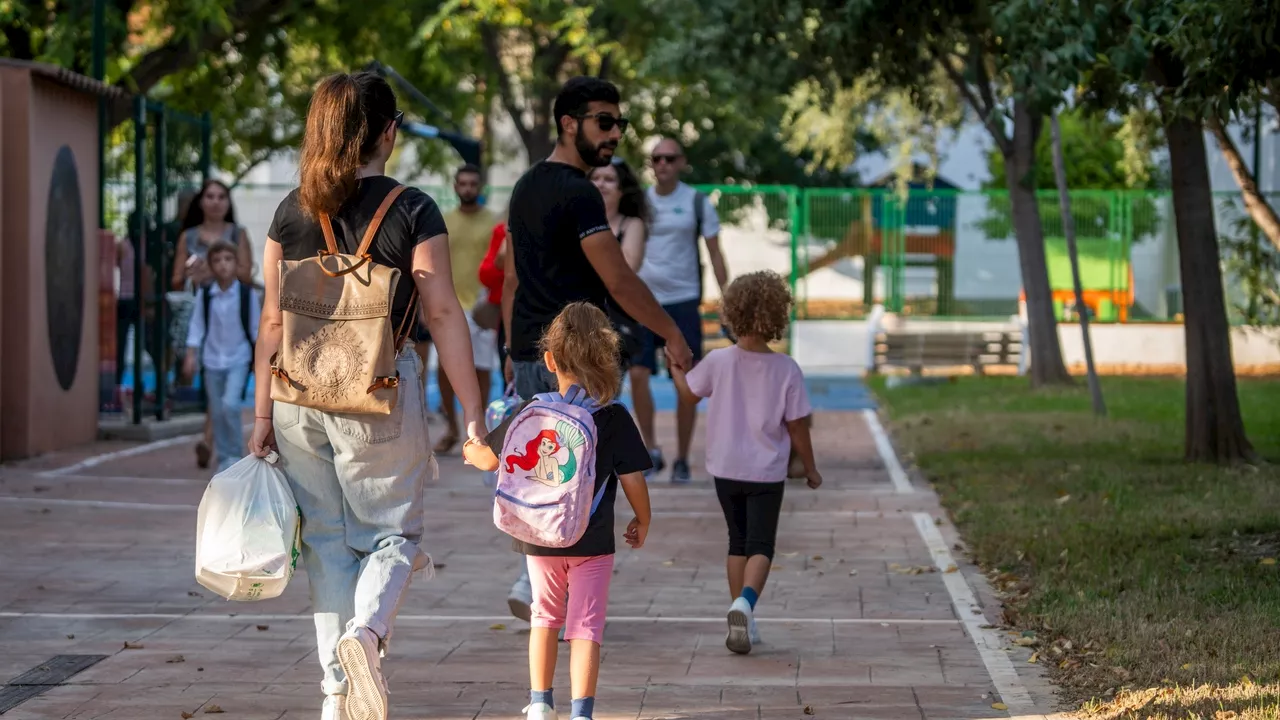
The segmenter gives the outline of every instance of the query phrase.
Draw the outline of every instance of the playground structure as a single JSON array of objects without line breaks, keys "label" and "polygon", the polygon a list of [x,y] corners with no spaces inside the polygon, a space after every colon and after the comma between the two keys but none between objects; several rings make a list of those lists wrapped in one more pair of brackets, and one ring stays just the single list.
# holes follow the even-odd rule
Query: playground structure
[{"label": "playground structure", "polygon": [[[1128,322],[1131,309],[1135,302],[1133,272],[1129,255],[1119,243],[1105,238],[1092,238],[1077,241],[1077,256],[1081,279],[1083,301],[1091,319],[1101,322]],[[1070,260],[1065,239],[1058,237],[1045,238],[1046,263],[1056,319],[1067,322],[1078,321],[1079,313],[1076,303]],[[1025,302],[1025,289],[1019,295],[1019,303]]]}]

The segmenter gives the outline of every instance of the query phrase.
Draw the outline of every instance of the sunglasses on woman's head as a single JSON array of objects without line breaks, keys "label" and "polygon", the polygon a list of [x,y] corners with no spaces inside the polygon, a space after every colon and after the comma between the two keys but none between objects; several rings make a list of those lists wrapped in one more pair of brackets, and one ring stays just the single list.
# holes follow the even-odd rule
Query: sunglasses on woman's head
[{"label": "sunglasses on woman's head", "polygon": [[629,119],[619,117],[615,117],[607,113],[600,112],[595,114],[576,116],[576,119],[581,120],[588,118],[594,118],[596,121],[600,130],[604,132],[610,132],[616,125],[624,134],[629,126]]},{"label": "sunglasses on woman's head", "polygon": [[404,111],[397,111],[393,118],[393,122],[396,128],[400,128],[403,124],[404,120]]}]

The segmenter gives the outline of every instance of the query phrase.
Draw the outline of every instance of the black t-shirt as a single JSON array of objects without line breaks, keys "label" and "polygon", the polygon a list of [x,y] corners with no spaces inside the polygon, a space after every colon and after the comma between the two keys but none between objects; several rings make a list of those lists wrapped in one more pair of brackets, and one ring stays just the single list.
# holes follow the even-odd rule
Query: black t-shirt
[{"label": "black t-shirt", "polygon": [[[614,507],[620,475],[649,470],[652,466],[652,461],[641,436],[628,410],[620,404],[611,404],[592,413],[597,431],[595,482],[593,493],[599,492],[602,483],[607,483],[601,502],[591,518],[582,538],[575,544],[566,548],[545,548],[513,539],[513,549],[525,555],[542,556],[585,557],[615,553],[614,522]],[[486,442],[495,452],[500,454],[508,427],[527,402],[486,437]]]},{"label": "black t-shirt", "polygon": [[581,240],[609,228],[602,197],[583,171],[559,162],[541,161],[528,170],[515,185],[509,204],[509,225],[518,285],[514,300],[511,337],[511,358],[515,361],[537,361],[540,357],[538,344],[546,328],[568,303],[585,300],[608,312],[608,290],[582,250]]},{"label": "black t-shirt", "polygon": [[[402,192],[386,215],[369,249],[374,262],[402,270],[393,301],[391,317],[393,331],[398,330],[408,307],[414,284],[412,276],[412,254],[417,245],[435,236],[448,233],[436,201],[420,190],[411,187]],[[354,253],[383,200],[399,183],[387,176],[372,176],[360,179],[356,192],[332,218],[335,239],[341,252]],[[298,202],[298,192],[296,188],[279,204],[267,236],[281,244],[284,260],[301,260],[313,257],[327,246],[319,223],[303,213]]]}]

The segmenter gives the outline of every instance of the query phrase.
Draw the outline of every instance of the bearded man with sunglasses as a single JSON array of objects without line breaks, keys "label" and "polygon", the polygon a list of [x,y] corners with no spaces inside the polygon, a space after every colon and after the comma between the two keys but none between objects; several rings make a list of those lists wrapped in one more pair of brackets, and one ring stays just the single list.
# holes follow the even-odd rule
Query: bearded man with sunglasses
[{"label": "bearded man with sunglasses", "polygon": [[[704,241],[715,278],[722,292],[728,284],[728,271],[719,243],[719,220],[714,207],[706,196],[679,180],[687,162],[681,145],[673,138],[663,138],[653,149],[650,156],[656,184],[648,189],[647,198],[652,214],[645,254],[639,275],[681,330],[684,341],[692,350],[694,363],[701,359],[703,338],[701,307],[703,295],[703,272],[699,244],[700,238]],[[637,422],[654,464],[653,473],[662,470],[665,463],[654,436],[654,408],[649,379],[657,370],[657,349],[664,345],[663,334],[644,331],[641,336],[642,349],[630,372]],[[688,459],[696,418],[697,406],[681,397],[677,402],[677,453],[672,465],[671,482],[682,485],[691,481]]]},{"label": "bearded man with sunglasses", "polygon": [[[513,188],[508,217],[510,252],[505,253],[502,309],[507,335],[506,375],[520,397],[529,400],[537,393],[558,391],[556,376],[543,364],[539,343],[544,331],[569,303],[586,301],[608,312],[610,302],[616,302],[627,314],[666,340],[667,364],[684,369],[692,368],[692,352],[679,328],[628,264],[609,224],[601,194],[588,177],[589,169],[608,165],[629,122],[619,114],[620,94],[613,84],[596,77],[575,77],[567,82],[554,100],[553,113],[559,137],[553,153],[527,170]],[[529,621],[531,591],[527,570],[513,587],[507,601],[514,616]]]}]

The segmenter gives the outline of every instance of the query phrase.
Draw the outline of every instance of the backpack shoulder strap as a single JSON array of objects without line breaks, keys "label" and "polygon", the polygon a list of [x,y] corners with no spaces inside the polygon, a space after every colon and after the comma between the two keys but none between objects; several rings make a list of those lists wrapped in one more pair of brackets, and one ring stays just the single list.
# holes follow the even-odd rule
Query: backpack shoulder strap
[{"label": "backpack shoulder strap", "polygon": [[363,238],[355,254],[359,256],[364,256],[376,235],[378,230],[386,215],[395,201],[406,188],[406,185],[398,185],[387,194],[366,230]]},{"label": "backpack shoulder strap", "polygon": [[704,216],[704,204],[706,199],[706,195],[700,191],[694,190],[694,197],[695,235],[694,237],[695,243],[702,237],[702,232]]},{"label": "backpack shoulder strap", "polygon": [[203,346],[207,339],[210,328],[209,320],[211,300],[211,292],[213,285],[201,289],[202,318],[204,322],[204,334],[201,341]]},{"label": "backpack shoulder strap", "polygon": [[239,286],[240,290],[239,294],[240,306],[240,320],[245,337],[251,347],[255,344],[252,336],[250,319],[251,311],[251,304],[252,286],[240,281]]}]

